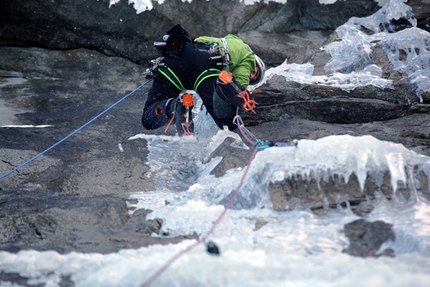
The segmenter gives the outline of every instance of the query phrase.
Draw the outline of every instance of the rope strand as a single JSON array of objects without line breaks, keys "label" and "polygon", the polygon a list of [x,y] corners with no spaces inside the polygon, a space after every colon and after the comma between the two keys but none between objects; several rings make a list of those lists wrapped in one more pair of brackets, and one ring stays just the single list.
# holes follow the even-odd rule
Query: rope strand
[{"label": "rope strand", "polygon": [[253,153],[252,153],[245,170],[243,174],[239,184],[236,189],[234,193],[222,212],[217,219],[213,224],[209,231],[196,242],[184,249],[179,252],[175,255],[162,266],[150,277],[139,287],[148,287],[162,274],[178,259],[182,256],[207,240],[224,217],[235,201],[244,182],[247,175],[252,162],[254,159],[258,151],[258,142],[252,142],[245,134],[242,129],[245,128],[241,122],[240,124],[241,119],[238,115],[238,108],[237,110],[237,114],[235,118],[237,120],[237,124],[242,134],[254,147]]},{"label": "rope strand", "polygon": [[89,125],[104,114],[121,102],[152,81],[154,77],[152,77],[144,83],[128,94],[113,104],[105,110],[86,123],[85,124],[56,143],[42,152],[38,154],[32,158],[6,173],[0,176],[0,180],[2,179],[25,166],[38,158],[51,150],[57,146]]},{"label": "rope strand", "polygon": [[196,242],[179,252],[175,255],[162,266],[149,278],[139,287],[148,287],[163,273],[178,259],[182,256],[207,240],[221,221],[231,207],[234,203],[237,197],[246,177],[252,162],[253,161],[258,150],[258,148],[254,148],[253,152],[249,160],[246,168],[240,182],[231,198],[222,213],[221,213],[208,232]]}]

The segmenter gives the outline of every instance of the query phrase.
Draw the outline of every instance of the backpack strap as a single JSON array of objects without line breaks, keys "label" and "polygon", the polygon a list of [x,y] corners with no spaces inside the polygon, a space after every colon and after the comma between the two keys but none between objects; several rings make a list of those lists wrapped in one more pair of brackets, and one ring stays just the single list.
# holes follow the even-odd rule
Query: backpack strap
[{"label": "backpack strap", "polygon": [[166,66],[162,66],[158,67],[158,72],[168,79],[175,87],[181,91],[185,90],[185,89],[182,83],[175,73],[168,67]]},{"label": "backpack strap", "polygon": [[[181,91],[185,90],[184,86],[177,75],[170,68],[166,66],[159,66],[157,69],[159,73],[169,80],[177,89]],[[218,76],[221,71],[218,69],[214,68],[210,68],[202,72],[197,78],[194,83],[194,85],[193,90],[197,92],[197,90],[201,83],[208,78],[213,77],[218,77]]]},{"label": "backpack strap", "polygon": [[221,72],[219,69],[211,68],[202,72],[197,78],[194,84],[194,91],[198,92],[197,91],[197,90],[201,83],[208,78],[213,77],[218,77],[219,73]]}]

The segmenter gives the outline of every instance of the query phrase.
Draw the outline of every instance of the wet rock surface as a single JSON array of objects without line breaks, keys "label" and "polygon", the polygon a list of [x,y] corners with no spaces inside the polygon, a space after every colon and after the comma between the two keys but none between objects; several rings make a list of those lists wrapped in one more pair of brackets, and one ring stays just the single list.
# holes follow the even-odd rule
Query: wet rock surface
[{"label": "wet rock surface", "polygon": [[390,247],[380,251],[382,244],[388,241],[395,241],[395,235],[392,229],[392,224],[388,224],[382,221],[369,222],[363,219],[360,219],[344,225],[344,230],[345,236],[349,239],[350,243],[348,247],[343,252],[347,253],[353,256],[364,257],[394,256],[394,252]]},{"label": "wet rock surface", "polygon": [[[28,1],[20,8],[17,1],[8,1],[0,10],[0,24],[11,28],[2,30],[0,44],[10,46],[0,47],[0,174],[5,173],[37,155],[81,127],[145,81],[142,74],[146,67],[138,65],[156,56],[151,41],[174,24],[173,20],[153,21],[171,13],[196,12],[190,8],[175,10],[174,2],[200,9],[205,7],[173,0],[143,17],[123,1],[106,11],[107,1],[87,1],[76,6],[76,1],[63,1],[56,10],[51,6],[58,2]],[[176,242],[185,238],[196,238],[194,233],[175,238],[150,236],[159,231],[162,224],[161,220],[145,220],[149,210],[134,211],[127,204],[130,192],[155,190],[157,185],[147,173],[150,168],[147,164],[148,151],[145,140],[129,141],[130,137],[142,132],[160,134],[163,130],[143,131],[140,122],[141,111],[146,97],[145,86],[83,129],[40,157],[0,181],[0,250],[15,252],[25,249],[109,253],[121,249]],[[244,114],[243,118],[250,131],[258,138],[275,142],[286,142],[296,139],[316,139],[331,135],[349,134],[354,136],[371,135],[380,140],[398,143],[420,154],[430,156],[430,96],[424,93],[421,103],[410,86],[401,81],[403,75],[392,70],[384,57],[374,56],[386,77],[395,80],[394,89],[381,89],[368,86],[349,92],[336,88],[293,83],[276,76],[256,96],[258,104],[255,114]],[[186,26],[192,35],[238,33],[271,65],[280,64],[287,57],[290,62],[303,63],[311,59],[316,66],[315,74],[323,74],[328,57],[318,49],[323,44],[337,39],[331,31],[350,17],[370,15],[376,10],[373,1],[337,1],[345,10],[336,18],[320,16],[332,10],[317,9],[317,1],[298,1],[289,1],[285,7],[273,3],[245,7],[242,2],[235,3],[238,14],[224,13],[240,22],[220,21],[233,26],[219,27],[196,24],[194,17],[184,17]],[[334,197],[336,191],[350,195],[344,203],[361,217],[372,212],[372,205],[358,189],[357,181],[352,179],[349,185],[334,175],[323,192],[317,192],[316,184],[301,178],[273,184],[269,189],[274,209],[282,211],[299,200],[318,215],[326,204],[339,207]],[[346,227],[345,231],[351,239],[351,245],[346,252],[355,256],[374,256],[381,243],[393,238],[390,227],[382,223],[373,224],[360,221],[358,226]],[[220,156],[224,159],[211,173],[219,178],[230,168],[246,166],[251,151],[232,147],[228,140],[210,156]],[[83,18],[67,19],[64,25],[60,16],[75,17],[77,13],[69,13],[72,5],[74,12],[83,10],[82,17],[88,17],[87,10],[103,12],[85,22],[86,26],[74,26]],[[417,173],[425,198],[430,199],[427,173]],[[36,28],[43,26],[38,36],[26,28],[37,22]],[[0,274],[15,282],[21,282],[18,274]],[[20,22],[29,12],[42,11],[26,22]],[[370,186],[365,195],[371,199],[374,191]],[[251,21],[236,15],[256,15]],[[10,125],[32,125],[27,128],[8,127]],[[123,19],[129,19],[120,29],[118,23]],[[391,195],[387,183],[385,196],[389,199]],[[422,8],[420,16],[424,19],[428,13]],[[295,11],[286,18],[281,18],[289,11]],[[64,286],[68,286],[70,279],[64,278]],[[45,13],[46,7],[57,13]],[[278,17],[266,17],[278,11]],[[268,27],[276,27],[274,31],[267,32]],[[101,33],[100,27],[110,27]],[[134,29],[147,26],[147,30]],[[268,38],[273,45],[267,47]],[[35,126],[50,125],[43,128]],[[379,226],[383,232],[378,234]],[[27,47],[9,47],[15,45]]]},{"label": "wet rock surface", "polygon": [[[150,170],[146,159],[148,152],[145,141],[128,141],[130,137],[142,132],[160,134],[161,130],[147,131],[142,129],[140,122],[141,110],[146,96],[144,87],[83,129],[29,164],[1,180],[0,249],[15,252],[23,249],[54,250],[64,253],[72,251],[93,252],[114,252],[122,248],[136,248],[152,244],[162,244],[196,236],[191,234],[176,238],[150,236],[158,232],[162,222],[157,220],[146,220],[149,209],[131,214],[132,209],[126,205],[131,192],[156,190],[156,184],[145,173]],[[120,58],[107,57],[93,51],[82,49],[71,51],[49,51],[42,49],[25,49],[2,47],[1,53],[8,56],[8,61],[2,60],[1,97],[5,103],[3,109],[18,111],[14,117],[4,117],[8,125],[52,125],[44,128],[1,127],[0,139],[1,173],[6,172],[37,155],[83,125],[144,82],[142,74],[145,68]],[[333,123],[327,116],[325,121],[309,117],[298,110],[284,118],[268,118],[263,107],[254,115],[244,115],[245,122],[250,131],[258,138],[282,142],[298,139],[316,139],[331,135],[349,134],[354,136],[371,135],[379,139],[402,144],[418,153],[429,156],[430,120],[428,113],[409,112],[405,115],[399,114],[390,119],[364,122],[357,116],[357,122]],[[303,201],[317,214],[323,211],[324,199],[337,191],[343,191],[349,195],[347,204],[359,215],[365,215],[372,211],[372,204],[366,201],[357,184],[347,186],[339,179],[327,184],[327,192],[319,192],[306,182],[298,180],[272,185],[269,189],[275,210],[284,210],[289,202]],[[280,102],[288,102],[288,95],[303,95],[302,104],[306,103],[306,91],[319,90],[325,99],[330,99],[330,91],[327,87],[305,86],[284,82],[285,89],[276,78],[275,84],[269,83],[264,93],[268,103],[275,98]],[[228,140],[210,156],[221,156],[224,160],[211,172],[217,177],[222,176],[228,169],[247,165],[251,151],[232,147]],[[410,107],[419,103],[415,101],[396,103],[390,100],[388,91],[375,91],[382,95],[394,105]],[[351,105],[343,108],[359,115],[363,108],[359,106]],[[359,97],[360,93],[369,98],[369,93],[351,92],[351,98]],[[335,97],[330,100],[337,103],[343,102]],[[421,182],[426,182],[427,175],[423,174]],[[315,114],[320,112],[315,104]],[[334,197],[331,204],[337,206]],[[281,186],[296,187],[290,189]],[[425,102],[419,105],[429,105]]]},{"label": "wet rock surface", "polygon": [[[136,7],[123,0],[110,7],[109,0],[92,1],[82,0],[43,1],[33,0],[20,3],[11,0],[7,0],[0,8],[0,45],[15,46],[34,46],[52,49],[71,49],[84,48],[98,51],[108,55],[122,56],[138,63],[146,63],[157,55],[151,47],[154,39],[164,34],[171,27],[180,21],[193,37],[204,35],[224,36],[229,33],[239,34],[252,31],[279,33],[275,41],[292,44],[289,50],[282,50],[285,57],[276,59],[282,62],[299,51],[303,52],[303,46],[294,46],[295,36],[285,40],[282,34],[298,31],[314,31],[333,30],[353,16],[363,17],[372,14],[379,8],[373,0],[362,0],[338,1],[331,5],[322,5],[316,0],[289,0],[285,5],[273,2],[256,2],[252,5],[245,5],[244,1],[230,1],[227,6],[224,0],[198,1],[183,1],[167,0],[160,5],[157,1],[153,1],[154,9],[143,13],[136,13]],[[257,53],[262,54],[266,59],[266,45],[254,45]],[[253,45],[261,42],[245,35],[241,35]],[[194,15],[211,15],[198,18]],[[338,13],[331,13],[333,8]]]},{"label": "wet rock surface", "polygon": [[83,197],[73,196],[63,196],[53,192],[27,188],[29,189],[2,191],[1,197],[0,224],[1,228],[0,243],[3,251],[16,252],[26,249],[31,249],[43,251],[54,250],[60,253],[81,252],[89,252],[108,253],[115,252],[121,249],[136,248],[153,244],[163,244],[181,241],[185,237],[171,238],[163,238],[151,236],[152,233],[158,233],[162,224],[162,220],[145,220],[146,215],[151,211],[139,210],[132,215],[129,214],[125,198],[119,198],[114,195],[92,196]]},{"label": "wet rock surface", "polygon": [[[121,249],[176,242],[196,235],[186,235],[176,238],[167,237],[163,238],[150,236],[159,232],[162,222],[158,220],[145,220],[149,210],[133,212],[128,197],[131,192],[153,190],[154,186],[151,179],[144,175],[150,169],[145,162],[148,152],[145,141],[129,141],[128,138],[141,132],[140,116],[144,101],[146,87],[140,90],[83,129],[51,149],[47,149],[78,129],[145,81],[141,74],[143,68],[120,58],[111,58],[86,50],[59,52],[40,49],[28,49],[4,48],[1,54],[20,58],[13,67],[22,71],[18,74],[4,69],[0,83],[0,93],[6,104],[0,109],[20,111],[14,117],[1,116],[2,124],[0,135],[0,170],[3,174],[42,153],[47,152],[0,181],[0,249],[13,252],[25,249],[46,250],[55,250],[61,253],[67,253],[72,251],[109,253]],[[52,67],[59,63],[69,69],[63,69]],[[31,125],[27,128],[17,127],[13,125]]]}]

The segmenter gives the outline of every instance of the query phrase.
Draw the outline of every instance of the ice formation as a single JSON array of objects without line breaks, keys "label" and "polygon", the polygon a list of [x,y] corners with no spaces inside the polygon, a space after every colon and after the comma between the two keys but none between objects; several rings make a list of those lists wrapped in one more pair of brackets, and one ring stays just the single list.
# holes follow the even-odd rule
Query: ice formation
[{"label": "ice formation", "polygon": [[[430,33],[418,28],[414,27],[393,34],[389,34],[381,40],[380,44],[383,48],[391,63],[394,69],[406,73],[409,77],[410,82],[415,85],[416,93],[420,96],[421,91],[430,91]],[[402,53],[406,55],[405,57],[401,55]]]},{"label": "ice formation", "polygon": [[[427,286],[429,273],[430,235],[428,224],[430,217],[430,205],[419,200],[410,207],[398,206],[393,202],[381,202],[367,217],[368,221],[381,220],[394,224],[396,242],[388,242],[383,246],[392,248],[396,254],[395,258],[380,257],[376,260],[352,257],[341,252],[349,244],[342,232],[342,226],[358,218],[348,209],[333,210],[324,216],[317,216],[305,210],[296,210],[289,212],[275,212],[265,200],[264,188],[268,180],[281,180],[293,172],[308,174],[308,170],[329,169],[344,174],[345,178],[354,171],[362,181],[365,172],[381,168],[390,170],[394,179],[405,180],[405,171],[419,163],[430,167],[430,158],[418,155],[397,144],[379,141],[371,137],[331,136],[316,141],[300,140],[297,147],[270,148],[260,152],[253,162],[243,190],[245,197],[259,197],[254,208],[231,209],[209,238],[221,248],[221,255],[216,257],[208,254],[203,244],[186,253],[170,266],[151,286],[240,286],[244,284],[251,286],[379,286],[389,282],[391,286]],[[80,253],[60,254],[54,251],[23,250],[16,253],[0,251],[0,277],[3,272],[17,274],[28,279],[28,285],[62,286],[62,278],[69,278],[77,286],[140,286],[168,260],[194,243],[194,240],[186,240],[177,244],[157,245],[131,250],[122,250],[112,254]],[[134,192],[129,198],[139,202],[130,207],[155,210],[147,218],[161,218],[163,222],[162,232],[171,236],[197,233],[200,237],[208,231],[225,208],[218,202],[229,194],[237,185],[244,170],[236,169],[217,179],[209,173],[216,160],[198,166],[198,178],[194,184],[184,183],[181,190],[162,189],[151,192]],[[158,165],[161,159],[155,156],[148,159],[159,175],[166,176],[179,166],[199,160],[232,133],[218,130],[205,145],[199,144],[194,140],[163,136],[138,135],[129,140],[148,139],[150,152],[171,160]],[[185,149],[195,149],[192,154],[183,153],[183,158],[171,156]],[[17,286],[0,279],[0,286]],[[240,198],[242,206],[248,204]]]},{"label": "ice formation", "polygon": [[[370,57],[373,47],[379,44],[384,50],[391,64],[393,69],[407,74],[411,83],[415,85],[417,95],[422,101],[421,94],[422,91],[430,91],[430,33],[424,30],[416,28],[417,22],[413,14],[411,7],[405,4],[403,0],[391,0],[386,4],[377,12],[370,16],[362,18],[353,17],[345,24],[337,28],[336,31],[341,41],[331,43],[324,48],[333,57],[324,67],[329,71],[341,71],[344,73],[356,72],[361,70],[367,66],[372,64]],[[408,22],[411,27],[397,32],[395,24],[392,20],[403,20]],[[406,55],[404,58],[402,54]]]},{"label": "ice formation", "polygon": [[[299,140],[298,146],[270,148],[259,152],[252,164],[236,205],[219,224],[210,238],[220,246],[221,256],[214,257],[206,253],[203,244],[187,253],[172,265],[154,282],[153,286],[311,286],[428,286],[430,270],[430,205],[420,197],[421,188],[429,187],[430,158],[415,153],[398,144],[380,141],[370,136],[358,137],[345,135],[327,137],[316,140]],[[135,192],[129,196],[136,204],[131,204],[130,214],[139,207],[154,210],[147,218],[162,218],[164,231],[172,235],[197,234],[201,236],[207,232],[224,208],[223,203],[237,186],[244,172],[239,168],[228,171],[226,175],[216,179],[210,172],[220,159],[216,157],[208,162],[206,157],[227,137],[233,137],[235,146],[245,148],[235,133],[219,131],[203,111],[196,122],[197,138],[181,138],[173,136],[136,135],[129,140],[148,140],[150,174],[166,184],[151,192]],[[331,173],[337,173],[347,180],[355,173],[362,188],[368,174],[377,174],[380,170],[389,171],[394,192],[401,181],[417,194],[416,201],[409,205],[397,205],[395,201],[382,200],[366,218],[369,221],[381,220],[392,224],[397,240],[384,243],[383,247],[391,247],[396,254],[395,258],[384,257],[363,259],[350,256],[341,252],[349,243],[342,230],[344,225],[359,218],[348,209],[331,209],[322,217],[300,209],[279,213],[272,209],[266,192],[268,184],[299,174],[306,178],[317,177],[324,180]],[[139,286],[169,259],[196,241],[186,240],[177,244],[155,245],[134,250],[122,250],[112,254],[78,253],[60,254],[54,251],[21,250],[17,253],[0,251],[0,286],[18,286],[1,277],[7,273],[29,279],[27,285],[64,286],[63,278],[67,278],[77,286]],[[428,67],[424,68],[428,59],[428,35],[414,28],[395,33],[381,31],[369,36],[360,31],[358,22],[368,23],[367,29],[376,29],[387,14],[397,17],[408,14],[408,8],[399,1],[391,1],[389,6],[384,6],[385,12],[366,19],[352,19],[348,26],[338,30],[346,32],[339,45],[328,47],[334,55],[332,64],[334,69],[350,57],[352,63],[341,67],[347,70],[352,66],[350,73],[335,73],[332,78],[317,78],[312,76],[312,65],[283,65],[272,70],[268,74],[282,74],[296,81],[338,84],[347,77],[364,76],[358,83],[345,83],[347,90],[367,81],[382,86],[390,84],[380,79],[380,68],[370,64],[361,67],[359,58],[367,59],[373,44],[373,37],[386,45],[387,49],[394,52],[392,61],[396,61],[396,51],[403,49],[403,37],[412,37],[408,41],[415,44],[414,48],[406,52],[406,60],[395,64],[401,69],[405,69],[411,79],[424,91]],[[427,183],[417,180],[416,171],[425,172]],[[352,43],[352,32],[359,39],[358,46],[341,47]],[[137,0],[130,3],[146,3]],[[111,0],[111,5],[119,1]],[[353,58],[348,53],[355,53]],[[331,0],[320,0],[327,3]],[[353,70],[359,67],[364,70]]]},{"label": "ice formation", "polygon": [[415,153],[407,149],[403,145],[380,141],[371,136],[353,137],[348,135],[330,136],[315,140],[300,140],[297,147],[284,147],[268,149],[258,153],[251,169],[251,174],[241,191],[243,199],[263,198],[269,182],[278,182],[288,178],[296,178],[298,174],[305,179],[316,179],[317,183],[322,180],[326,181],[335,174],[347,182],[353,173],[357,178],[361,189],[363,190],[367,176],[371,176],[380,187],[382,180],[382,175],[389,171],[392,190],[396,192],[399,182],[411,189],[414,194],[421,189],[420,183],[410,178],[416,175],[417,169],[422,170],[428,175],[430,174],[430,158]]},{"label": "ice formation", "polygon": [[[305,84],[313,84],[333,86],[349,91],[362,86],[372,85],[381,88],[393,88],[392,80],[382,78],[382,69],[373,63],[370,57],[375,46],[379,44],[384,50],[394,70],[406,73],[410,81],[414,86],[417,95],[422,102],[421,92],[430,90],[430,33],[424,30],[416,28],[417,22],[413,15],[411,7],[405,4],[403,0],[392,0],[387,2],[379,11],[370,16],[362,18],[353,17],[346,23],[336,29],[340,41],[335,41],[322,48],[332,57],[324,68],[333,74],[329,76],[313,76],[313,65],[308,63],[304,64],[288,64],[287,60],[281,65],[268,70],[266,75],[265,82],[275,75],[283,75],[287,81],[293,81]],[[397,32],[394,20],[403,20],[408,22],[411,27]]]},{"label": "ice formation", "polygon": [[[153,8],[152,0],[129,0],[128,3],[130,4],[134,4],[134,7],[138,14],[143,12],[146,11],[152,10]],[[238,1],[242,1],[247,5],[253,5],[254,3],[264,1],[265,3],[269,2],[273,2],[285,4],[288,0],[240,0]],[[339,0],[319,0],[319,3],[327,5],[328,4],[333,4]],[[375,2],[377,2],[379,6],[383,6],[388,0],[375,0]],[[109,7],[121,1],[122,0],[110,0],[110,4]],[[160,4],[164,4],[164,0],[153,0]],[[192,2],[192,0],[180,0],[183,2]],[[207,0],[205,1],[209,1],[211,0]]]},{"label": "ice formation", "polygon": [[[372,85],[381,88],[393,88],[392,80],[381,78],[382,72],[381,68],[372,64],[365,66],[361,71],[353,71],[346,73],[336,72],[329,76],[312,76],[314,67],[311,63],[301,64],[288,64],[286,59],[282,65],[267,70],[265,78],[265,82],[266,82],[276,75],[281,75],[288,81],[292,81],[304,84],[315,84],[336,87],[338,87],[344,90],[349,91],[353,90],[358,87]],[[348,53],[348,51],[337,51],[340,53]]]},{"label": "ice formation", "polygon": [[[371,136],[354,137],[347,135],[325,137],[317,140],[300,140],[297,147],[274,147],[259,152],[253,162],[248,175],[233,208],[240,209],[250,209],[265,206],[271,206],[268,190],[269,184],[300,176],[305,179],[314,179],[318,182],[327,181],[331,177],[336,175],[348,182],[351,175],[355,175],[362,191],[368,176],[381,188],[383,175],[389,172],[391,188],[395,195],[399,184],[408,188],[413,195],[422,198],[422,188],[427,189],[430,184],[428,177],[430,173],[430,158],[406,149],[403,145],[380,141]],[[170,142],[165,140],[161,141],[154,139],[149,148],[154,154],[154,158],[151,164],[151,169],[162,175],[165,188],[172,181],[171,189],[182,190],[180,186],[172,186],[179,176],[175,174],[178,169],[180,174],[185,175],[192,169],[192,174],[196,176],[194,183],[184,178],[182,182],[182,189],[188,189],[188,193],[180,199],[176,198],[177,194],[171,194],[172,206],[184,204],[197,196],[212,205],[225,204],[238,183],[244,171],[240,169],[232,170],[218,180],[209,173],[219,162],[217,158],[206,164],[202,164],[202,158],[209,153],[227,137],[231,137],[236,134],[226,131],[220,131],[214,138],[213,143],[202,149],[200,142],[182,144],[174,140]],[[189,158],[186,164],[178,160],[176,155],[178,147],[182,151],[180,157],[185,155]],[[428,183],[420,182],[417,178],[420,172],[426,175]],[[168,163],[160,164],[159,156],[169,159]],[[157,210],[151,216],[157,217]],[[150,148],[153,144],[158,148]],[[240,138],[235,140],[240,143]]]}]

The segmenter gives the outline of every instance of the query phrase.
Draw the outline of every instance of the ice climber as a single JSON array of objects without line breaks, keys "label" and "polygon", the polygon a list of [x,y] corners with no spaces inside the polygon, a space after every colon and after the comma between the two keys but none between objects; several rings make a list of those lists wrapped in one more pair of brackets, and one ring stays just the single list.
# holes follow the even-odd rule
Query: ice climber
[{"label": "ice climber", "polygon": [[235,128],[233,121],[237,108],[248,111],[253,111],[256,103],[246,88],[250,85],[254,85],[264,80],[265,66],[262,60],[252,51],[250,47],[238,37],[230,34],[222,38],[203,36],[192,40],[185,29],[179,23],[169,30],[165,36],[156,40],[153,44],[161,54],[159,58],[153,61],[153,67],[148,69],[147,73],[155,76],[145,104],[142,116],[142,123],[145,129],[155,129],[170,124],[174,122],[179,135],[193,134],[193,127],[191,109],[194,103],[192,96],[187,91],[195,91],[201,98],[205,107],[220,129],[227,125],[231,131]]}]

